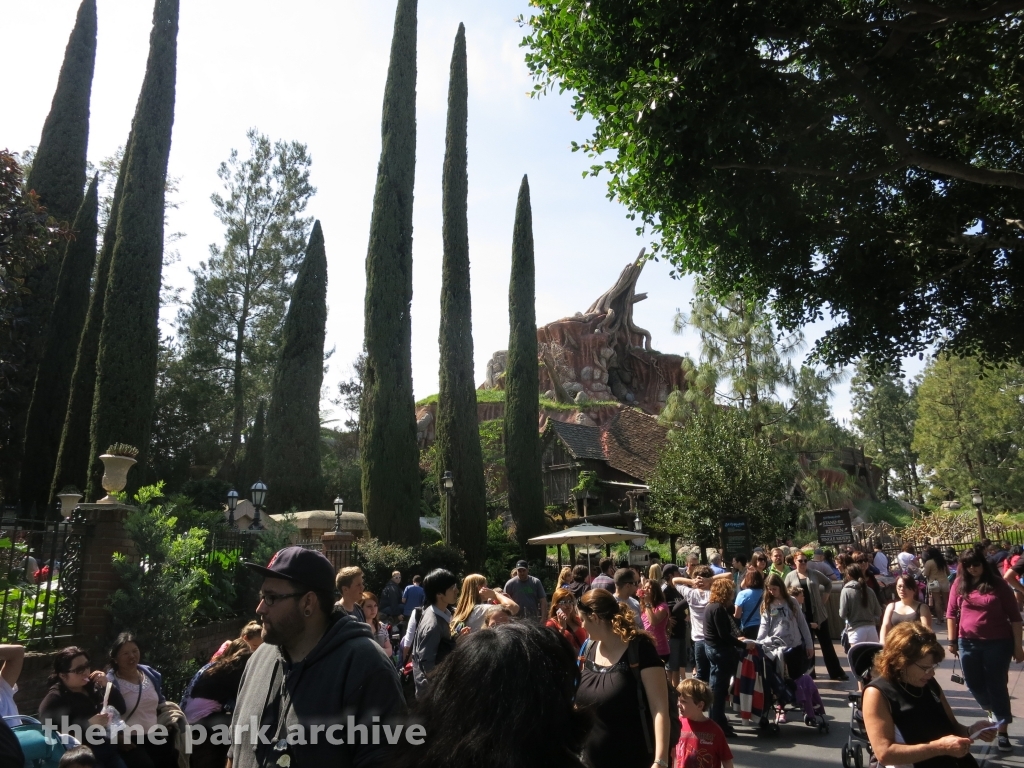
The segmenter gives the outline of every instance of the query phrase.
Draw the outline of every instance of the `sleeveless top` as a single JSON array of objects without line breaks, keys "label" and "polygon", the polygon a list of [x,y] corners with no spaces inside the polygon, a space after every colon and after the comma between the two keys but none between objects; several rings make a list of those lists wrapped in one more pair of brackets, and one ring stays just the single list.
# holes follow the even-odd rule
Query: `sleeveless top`
[{"label": "sleeveless top", "polygon": [[[905,743],[909,745],[928,743],[944,736],[954,734],[954,725],[950,721],[942,703],[940,687],[933,677],[923,688],[901,683],[894,683],[883,677],[877,677],[866,687],[878,689],[888,704],[895,725],[899,730]],[[934,757],[914,764],[916,768],[978,768],[974,757],[969,753],[958,759],[947,755]]]},{"label": "sleeveless top", "polygon": [[920,620],[920,613],[921,603],[917,602],[916,608],[912,613],[906,614],[897,613],[894,608],[890,616],[890,620],[892,627],[905,622],[915,622]]}]

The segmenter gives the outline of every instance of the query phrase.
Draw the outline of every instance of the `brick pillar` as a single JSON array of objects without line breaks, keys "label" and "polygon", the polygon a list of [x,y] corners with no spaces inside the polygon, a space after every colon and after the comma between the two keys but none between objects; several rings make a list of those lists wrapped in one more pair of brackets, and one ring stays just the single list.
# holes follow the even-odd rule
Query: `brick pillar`
[{"label": "brick pillar", "polygon": [[78,509],[85,520],[86,535],[83,546],[81,579],[75,637],[76,643],[90,650],[100,650],[108,640],[111,618],[108,608],[110,598],[120,585],[119,580],[113,568],[112,559],[114,552],[133,553],[136,548],[124,529],[124,520],[133,507],[117,504],[81,504]]},{"label": "brick pillar", "polygon": [[333,564],[336,571],[352,564],[352,544],[354,537],[352,533],[347,531],[327,531],[322,534],[322,552]]}]

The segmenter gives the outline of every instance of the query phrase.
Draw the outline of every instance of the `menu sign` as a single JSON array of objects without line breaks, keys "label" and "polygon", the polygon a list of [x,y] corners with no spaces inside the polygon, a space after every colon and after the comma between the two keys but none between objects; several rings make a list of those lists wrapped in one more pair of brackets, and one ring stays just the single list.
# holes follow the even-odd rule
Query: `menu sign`
[{"label": "menu sign", "polygon": [[723,557],[723,564],[727,567],[731,564],[733,557],[737,555],[743,555],[750,556],[752,549],[748,519],[745,515],[735,517],[726,517],[722,518],[720,531],[721,549]]},{"label": "menu sign", "polygon": [[855,540],[853,534],[849,510],[845,509],[837,509],[818,512],[814,514],[819,544],[824,545],[832,545],[853,544]]}]

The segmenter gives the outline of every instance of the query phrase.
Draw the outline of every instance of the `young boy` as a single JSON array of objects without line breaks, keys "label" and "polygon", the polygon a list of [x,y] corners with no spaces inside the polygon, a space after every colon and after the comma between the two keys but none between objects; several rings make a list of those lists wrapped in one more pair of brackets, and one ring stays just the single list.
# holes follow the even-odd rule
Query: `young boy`
[{"label": "young boy", "polygon": [[733,756],[720,726],[708,718],[706,713],[711,707],[714,698],[711,689],[705,682],[691,678],[680,682],[677,688],[681,725],[681,735],[676,747],[675,764],[676,768],[733,768]]},{"label": "young boy", "polygon": [[93,768],[99,764],[93,752],[88,747],[80,746],[65,752],[60,759],[58,768]]}]

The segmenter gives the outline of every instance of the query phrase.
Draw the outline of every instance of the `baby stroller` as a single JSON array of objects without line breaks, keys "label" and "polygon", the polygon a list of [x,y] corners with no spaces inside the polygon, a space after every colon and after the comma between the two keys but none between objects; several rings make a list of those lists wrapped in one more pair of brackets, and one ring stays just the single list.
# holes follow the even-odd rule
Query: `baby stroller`
[{"label": "baby stroller", "polygon": [[[870,762],[873,755],[866,732],[861,709],[862,693],[858,691],[849,693],[851,712],[850,729],[847,743],[842,748],[842,763],[844,768],[862,768]],[[851,670],[859,682],[869,683],[874,657],[884,647],[878,643],[863,642],[852,645],[847,653]],[[868,759],[863,755],[866,750]]]},{"label": "baby stroller", "polygon": [[[800,711],[806,725],[818,728],[820,733],[828,733],[830,728],[825,716],[825,709],[816,686],[806,672],[806,659],[797,659],[794,654],[787,654],[790,664],[783,664],[784,674],[779,674],[776,658],[759,645],[741,658],[734,683],[734,700],[739,702],[740,714],[743,719],[759,718],[759,730],[766,735],[778,735],[781,724],[787,722],[786,712]],[[800,672],[795,678],[787,673]],[[803,650],[791,649],[801,654]]]}]

